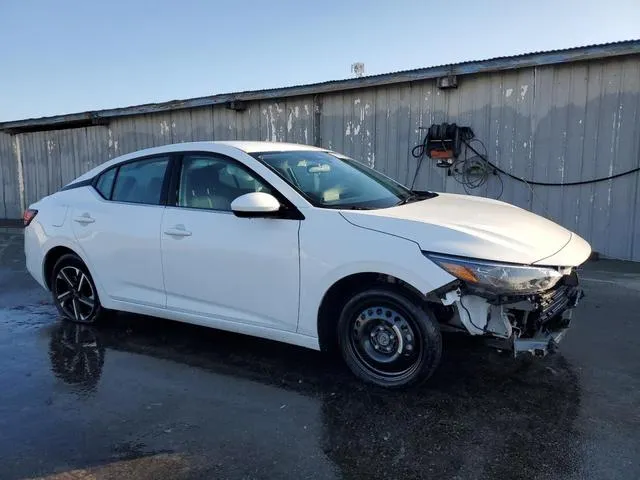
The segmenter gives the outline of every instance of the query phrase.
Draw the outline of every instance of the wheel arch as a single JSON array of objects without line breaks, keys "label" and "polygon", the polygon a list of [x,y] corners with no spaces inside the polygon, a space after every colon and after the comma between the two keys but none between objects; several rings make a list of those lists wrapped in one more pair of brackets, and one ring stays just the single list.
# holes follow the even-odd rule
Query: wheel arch
[{"label": "wheel arch", "polygon": [[403,293],[418,302],[425,302],[427,297],[414,285],[396,276],[380,272],[358,272],[344,276],[333,283],[325,292],[319,306],[317,316],[317,331],[319,344],[321,351],[334,351],[337,345],[336,328],[341,309],[349,298],[356,293],[377,286],[383,286]]},{"label": "wheel arch", "polygon": [[81,250],[74,245],[64,242],[58,242],[50,246],[43,257],[42,266],[43,279],[48,290],[51,291],[51,276],[56,262],[65,254],[72,254],[78,257],[85,265],[89,271],[98,292],[98,294],[101,300],[105,298],[104,291],[101,284],[95,274],[94,270]]}]

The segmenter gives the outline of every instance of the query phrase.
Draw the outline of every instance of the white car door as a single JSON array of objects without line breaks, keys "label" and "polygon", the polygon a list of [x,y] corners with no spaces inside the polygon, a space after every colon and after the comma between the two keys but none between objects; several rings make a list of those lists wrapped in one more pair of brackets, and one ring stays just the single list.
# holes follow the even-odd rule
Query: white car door
[{"label": "white car door", "polygon": [[[166,296],[164,291],[160,239],[160,229],[164,207],[161,200],[162,190],[170,157],[165,155],[129,162],[112,168],[102,173],[97,184],[97,191],[91,188],[85,190],[74,206],[71,219],[75,236],[90,264],[92,272],[112,300],[164,308],[166,304]],[[104,304],[110,299],[103,299]]]},{"label": "white car door", "polygon": [[294,332],[297,328],[299,291],[299,254],[298,235],[300,220],[293,218],[241,218],[234,215],[230,207],[232,200],[245,193],[260,191],[274,193],[272,189],[240,163],[222,155],[189,153],[184,155],[179,172],[175,173],[175,201],[165,209],[161,232],[162,255],[167,306],[171,310],[223,320]]}]

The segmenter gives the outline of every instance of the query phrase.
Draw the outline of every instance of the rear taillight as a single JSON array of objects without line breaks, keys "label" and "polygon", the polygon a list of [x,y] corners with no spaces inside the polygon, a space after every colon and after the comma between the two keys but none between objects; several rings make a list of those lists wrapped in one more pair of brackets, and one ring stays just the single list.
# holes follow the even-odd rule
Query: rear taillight
[{"label": "rear taillight", "polygon": [[33,209],[29,209],[24,212],[23,217],[23,221],[24,227],[27,227],[32,221],[35,217],[38,212],[38,210]]}]

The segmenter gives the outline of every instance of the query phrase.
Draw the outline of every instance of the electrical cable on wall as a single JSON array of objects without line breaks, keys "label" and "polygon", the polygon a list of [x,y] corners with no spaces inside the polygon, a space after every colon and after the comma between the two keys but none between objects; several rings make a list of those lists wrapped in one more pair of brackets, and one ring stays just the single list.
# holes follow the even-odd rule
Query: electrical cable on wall
[{"label": "electrical cable on wall", "polygon": [[[488,160],[488,153],[486,147],[482,141],[476,138],[471,128],[444,123],[440,125],[434,124],[429,128],[422,142],[411,149],[412,156],[418,160],[411,187],[413,189],[425,156],[427,156],[437,161],[435,166],[448,169],[448,174],[461,184],[468,195],[473,190],[484,186],[493,174],[500,183],[500,192],[496,199],[501,199],[504,189],[504,182],[500,174],[520,182],[524,183],[528,186],[543,186],[556,187],[585,185],[614,179],[640,171],[640,166],[624,172],[588,180],[562,183],[554,182],[542,182],[526,179],[505,171]],[[474,146],[474,143],[482,147],[483,152],[479,152]],[[462,146],[464,146],[464,156],[460,158]]]}]

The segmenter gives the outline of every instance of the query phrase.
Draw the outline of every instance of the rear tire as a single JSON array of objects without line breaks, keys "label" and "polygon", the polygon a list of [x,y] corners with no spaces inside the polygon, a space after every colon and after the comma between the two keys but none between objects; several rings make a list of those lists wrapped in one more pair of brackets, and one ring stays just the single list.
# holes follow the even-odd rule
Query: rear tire
[{"label": "rear tire", "polygon": [[417,385],[427,380],[433,373],[439,364],[442,350],[442,342],[439,324],[431,313],[424,310],[404,292],[386,287],[376,287],[357,294],[344,305],[338,324],[338,341],[342,356],[353,373],[364,381],[388,388],[401,388]]},{"label": "rear tire", "polygon": [[66,254],[59,258],[54,266],[51,279],[51,291],[53,295],[53,301],[62,317],[77,323],[88,324],[96,323],[103,318],[106,312],[100,302],[95,284],[84,262],[76,254]]}]

